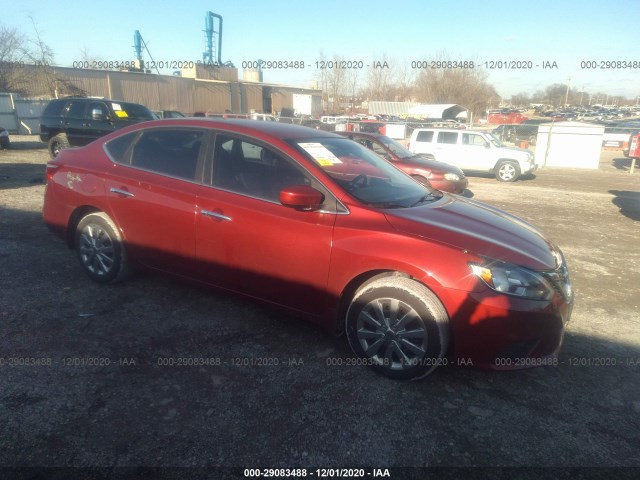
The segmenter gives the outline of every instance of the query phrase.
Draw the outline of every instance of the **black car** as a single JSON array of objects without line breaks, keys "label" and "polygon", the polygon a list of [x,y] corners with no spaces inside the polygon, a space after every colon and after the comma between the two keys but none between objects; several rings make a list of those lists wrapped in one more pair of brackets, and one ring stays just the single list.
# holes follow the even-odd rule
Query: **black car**
[{"label": "black car", "polygon": [[55,158],[61,150],[70,146],[83,146],[98,138],[108,134],[116,130],[136,123],[156,119],[151,111],[143,105],[100,98],[74,97],[51,100],[44,110],[40,125],[40,139],[47,144],[51,158]]},{"label": "black car", "polygon": [[9,133],[5,128],[1,127],[0,128],[0,148],[9,148],[10,146],[10,140]]},{"label": "black car", "polygon": [[492,130],[492,133],[498,137],[502,141],[514,143],[525,140],[534,145],[536,142],[539,125],[529,124],[503,124]]}]

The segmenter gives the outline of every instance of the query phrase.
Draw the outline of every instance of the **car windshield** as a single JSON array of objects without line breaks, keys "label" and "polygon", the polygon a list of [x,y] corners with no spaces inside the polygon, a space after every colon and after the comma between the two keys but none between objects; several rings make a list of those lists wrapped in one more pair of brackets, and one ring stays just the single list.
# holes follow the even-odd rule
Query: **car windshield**
[{"label": "car windshield", "polygon": [[496,135],[492,133],[488,133],[489,139],[492,144],[497,147],[504,147],[504,145]]},{"label": "car windshield", "polygon": [[391,138],[386,136],[378,137],[381,142],[399,158],[409,158],[415,156],[415,154],[411,152],[405,147]]},{"label": "car windshield", "polygon": [[366,204],[380,208],[406,208],[418,205],[441,197],[441,193],[423,186],[368,149],[353,141],[343,138],[314,138],[294,142],[295,147],[319,166],[337,183],[356,199]]},{"label": "car windshield", "polygon": [[114,112],[118,118],[134,120],[151,120],[155,119],[154,115],[144,106],[132,103],[120,102],[112,102],[111,105]]}]

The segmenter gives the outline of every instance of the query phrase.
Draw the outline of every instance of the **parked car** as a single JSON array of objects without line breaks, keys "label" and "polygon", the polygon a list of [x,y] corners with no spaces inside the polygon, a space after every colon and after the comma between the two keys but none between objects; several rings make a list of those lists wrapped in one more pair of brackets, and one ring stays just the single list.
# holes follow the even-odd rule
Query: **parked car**
[{"label": "parked car", "polygon": [[500,141],[504,141],[514,143],[521,141],[526,141],[533,145],[536,143],[539,126],[530,124],[516,124],[512,125],[501,125],[491,131]]},{"label": "parked car", "polygon": [[63,148],[83,146],[98,138],[124,127],[136,123],[156,119],[151,111],[142,105],[101,98],[81,97],[69,97],[61,99],[55,99],[49,102],[42,115],[40,123],[40,139],[48,145],[50,157],[55,158]]},{"label": "parked car", "polygon": [[156,119],[177,118],[184,118],[185,116],[184,114],[178,111],[172,110],[162,110],[158,111],[153,111],[154,116]]},{"label": "parked car", "polygon": [[338,132],[342,135],[361,144],[392,163],[397,167],[424,185],[429,185],[439,190],[457,194],[461,193],[468,187],[468,180],[460,169],[454,166],[439,162],[428,156],[417,155],[411,152],[405,147],[389,137],[379,134],[368,133]]},{"label": "parked car", "polygon": [[276,117],[272,115],[268,114],[257,113],[253,113],[249,115],[252,120],[265,121],[273,121],[273,122],[277,121]]},{"label": "parked car", "polygon": [[482,131],[464,131],[449,129],[429,129],[421,128],[413,131],[409,143],[409,150],[414,153],[430,154],[437,160],[453,165],[463,170],[467,175],[469,171],[487,172],[494,174],[497,180],[505,182],[511,182],[517,180],[521,175],[533,173],[537,169],[533,154],[527,150],[505,147],[493,134]]},{"label": "parked car", "polygon": [[630,149],[633,137],[636,135],[640,134],[640,128],[637,128],[635,131],[631,132],[627,139],[623,148],[623,153],[625,157],[629,158],[630,154]]},{"label": "parked car", "polygon": [[5,128],[1,127],[0,128],[0,148],[2,148],[6,149],[10,148],[10,138],[9,133]]},{"label": "parked car", "polygon": [[75,250],[83,271],[96,282],[109,283],[124,279],[132,268],[139,267],[168,273],[257,299],[307,318],[337,333],[343,332],[360,363],[392,378],[416,379],[449,362],[502,370],[552,364],[561,346],[564,329],[572,310],[573,298],[567,265],[560,250],[535,227],[491,206],[427,188],[363,146],[338,135],[301,126],[248,120],[209,120],[192,118],[146,122],[115,132],[83,148],[65,150],[47,165],[43,214],[45,223]]}]

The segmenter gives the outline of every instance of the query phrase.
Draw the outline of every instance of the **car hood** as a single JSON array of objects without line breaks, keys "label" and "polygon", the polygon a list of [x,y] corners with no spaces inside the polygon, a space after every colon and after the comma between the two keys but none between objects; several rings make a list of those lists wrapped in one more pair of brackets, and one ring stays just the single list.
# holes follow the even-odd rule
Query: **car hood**
[{"label": "car hood", "polygon": [[418,154],[411,157],[405,158],[401,160],[407,163],[415,163],[421,166],[427,167],[433,169],[437,169],[443,172],[447,173],[454,173],[458,174],[461,178],[464,177],[463,171],[459,168],[453,165],[449,164],[430,158]]},{"label": "car hood", "polygon": [[528,150],[515,147],[502,146],[500,147],[496,147],[500,150],[508,152],[516,152],[520,153],[523,157],[527,155],[525,154],[529,154],[532,153]]},{"label": "car hood", "polygon": [[385,210],[385,215],[389,223],[399,231],[450,245],[477,255],[515,264],[536,270],[554,270],[562,263],[562,257],[558,248],[541,233],[538,229],[521,219],[491,206],[462,197],[445,194],[442,198],[432,203],[412,208]]}]

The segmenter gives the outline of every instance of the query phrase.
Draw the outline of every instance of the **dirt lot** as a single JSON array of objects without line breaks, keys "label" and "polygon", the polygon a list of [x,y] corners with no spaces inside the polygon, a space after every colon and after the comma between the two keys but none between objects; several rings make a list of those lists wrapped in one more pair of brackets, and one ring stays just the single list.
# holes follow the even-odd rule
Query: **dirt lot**
[{"label": "dirt lot", "polygon": [[[404,383],[387,380],[362,367],[327,365],[327,359],[352,357],[344,339],[332,337],[316,327],[241,300],[155,276],[139,275],[119,286],[95,285],[82,273],[73,253],[48,233],[41,220],[46,149],[31,137],[13,137],[14,149],[0,151],[0,466],[15,466],[332,467],[480,466],[527,467],[640,467],[640,172],[628,175],[629,161],[618,152],[603,152],[600,170],[544,169],[535,178],[502,185],[492,178],[470,177],[472,197],[510,211],[541,227],[566,252],[577,297],[559,366],[512,372],[490,372],[452,366],[441,368],[421,383]],[[180,357],[220,359],[221,365],[177,367],[158,364]],[[278,366],[243,366],[256,358],[278,359]],[[77,365],[90,359],[101,365]]]}]

